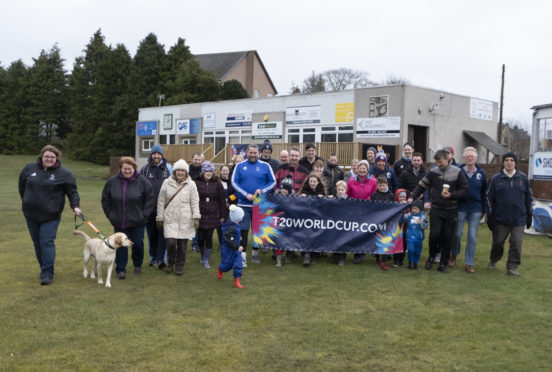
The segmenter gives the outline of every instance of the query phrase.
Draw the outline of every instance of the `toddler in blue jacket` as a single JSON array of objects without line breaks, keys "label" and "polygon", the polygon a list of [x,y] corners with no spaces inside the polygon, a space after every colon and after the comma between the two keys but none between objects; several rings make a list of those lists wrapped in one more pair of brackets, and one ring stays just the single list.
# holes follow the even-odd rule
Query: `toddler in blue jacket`
[{"label": "toddler in blue jacket", "polygon": [[405,237],[407,242],[408,250],[408,259],[409,263],[408,268],[412,270],[417,269],[425,236],[424,229],[427,229],[427,219],[423,210],[423,202],[419,199],[412,202],[411,212],[404,215],[403,222],[407,224]]},{"label": "toddler in blue jacket", "polygon": [[240,228],[239,224],[244,217],[244,213],[243,209],[235,205],[231,205],[229,208],[229,220],[224,222],[221,228],[222,232],[221,261],[217,271],[217,277],[222,280],[223,273],[233,269],[234,283],[235,287],[242,289],[243,287],[240,282],[240,279],[242,275],[243,263],[241,253],[244,247],[240,245]]}]

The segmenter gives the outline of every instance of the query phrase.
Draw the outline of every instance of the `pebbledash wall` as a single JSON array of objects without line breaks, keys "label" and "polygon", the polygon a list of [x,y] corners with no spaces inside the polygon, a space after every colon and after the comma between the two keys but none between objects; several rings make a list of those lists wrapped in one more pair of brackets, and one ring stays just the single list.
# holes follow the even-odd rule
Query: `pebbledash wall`
[{"label": "pebbledash wall", "polygon": [[395,146],[397,155],[401,153],[403,142],[414,142],[415,150],[424,153],[424,159],[430,161],[436,151],[446,145],[454,146],[457,160],[462,158],[461,150],[468,145],[478,148],[480,162],[493,158],[483,146],[464,134],[465,130],[482,132],[496,140],[497,116],[497,103],[491,101],[410,85],[391,85],[334,92],[281,96],[143,108],[139,109],[135,147],[135,156],[139,165],[145,164],[152,144],[187,144],[214,143],[214,154],[229,144],[261,143],[268,137],[273,143],[346,142],[359,142],[367,145],[380,145]]}]

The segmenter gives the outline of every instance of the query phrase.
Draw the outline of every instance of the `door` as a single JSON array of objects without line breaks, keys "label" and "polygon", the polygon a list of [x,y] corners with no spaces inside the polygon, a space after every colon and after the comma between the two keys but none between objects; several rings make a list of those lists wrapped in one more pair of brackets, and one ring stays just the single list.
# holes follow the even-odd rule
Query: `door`
[{"label": "door", "polygon": [[412,143],[414,147],[414,151],[423,154],[424,162],[430,162],[433,160],[427,158],[428,154],[427,140],[428,128],[423,126],[409,125],[408,128],[408,142]]}]

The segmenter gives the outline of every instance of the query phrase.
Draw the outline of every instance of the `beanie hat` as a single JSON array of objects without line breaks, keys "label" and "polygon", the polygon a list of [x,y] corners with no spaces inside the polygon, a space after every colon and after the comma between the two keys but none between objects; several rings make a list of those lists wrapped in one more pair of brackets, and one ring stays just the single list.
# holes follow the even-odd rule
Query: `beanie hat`
[{"label": "beanie hat", "polygon": [[242,220],[244,216],[244,212],[242,208],[232,204],[229,208],[230,213],[229,211],[230,220],[237,223],[241,221]]},{"label": "beanie hat", "polygon": [[288,190],[289,193],[292,193],[293,189],[293,181],[291,175],[288,175],[281,181],[280,188]]},{"label": "beanie hat", "polygon": [[313,143],[309,143],[307,144],[305,149],[307,150],[311,148],[316,149],[315,145]]},{"label": "beanie hat", "polygon": [[386,162],[387,162],[387,158],[384,152],[383,151],[379,151],[376,155],[375,159],[376,161],[376,162],[380,160],[382,160]]},{"label": "beanie hat", "polygon": [[395,198],[398,202],[400,196],[403,196],[408,197],[408,192],[404,189],[397,189],[395,193]]},{"label": "beanie hat", "polygon": [[422,200],[418,199],[416,200],[412,203],[413,208],[414,207],[416,207],[421,210],[425,209],[424,208],[424,205]]},{"label": "beanie hat", "polygon": [[183,170],[187,172],[188,174],[189,170],[189,166],[187,162],[185,160],[181,159],[180,158],[173,166],[173,171],[179,170]]},{"label": "beanie hat", "polygon": [[366,166],[369,171],[371,167],[368,161],[366,160],[362,160],[358,163],[357,167],[361,165],[362,164]]},{"label": "beanie hat", "polygon": [[159,153],[159,154],[163,155],[163,149],[160,145],[156,144],[151,147],[151,154],[155,153]]},{"label": "beanie hat", "polygon": [[261,145],[260,149],[261,153],[264,149],[269,149],[272,154],[273,149],[269,139],[266,139],[262,145]]},{"label": "beanie hat", "polygon": [[211,162],[207,161],[206,161],[202,163],[201,168],[201,173],[208,172],[214,172],[214,166]]},{"label": "beanie hat", "polygon": [[377,154],[378,152],[376,148],[374,147],[370,147],[366,150],[369,151],[373,151],[374,154]]},{"label": "beanie hat", "polygon": [[504,160],[509,157],[509,158],[513,158],[517,166],[517,157],[513,152],[509,152],[505,154],[502,157],[502,163],[504,163]]},{"label": "beanie hat", "polygon": [[442,148],[444,149],[442,150],[448,151],[446,152],[450,153],[454,154],[454,150],[452,146],[446,146]]}]

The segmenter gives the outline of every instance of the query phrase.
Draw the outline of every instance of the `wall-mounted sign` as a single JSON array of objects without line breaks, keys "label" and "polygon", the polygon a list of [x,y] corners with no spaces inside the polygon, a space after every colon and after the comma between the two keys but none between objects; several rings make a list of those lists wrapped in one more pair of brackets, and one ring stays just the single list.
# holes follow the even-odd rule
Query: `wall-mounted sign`
[{"label": "wall-mounted sign", "polygon": [[389,95],[384,95],[382,96],[369,96],[369,117],[371,118],[380,117],[384,117],[388,116],[389,108]]},{"label": "wall-mounted sign", "polygon": [[190,134],[199,134],[200,120],[200,118],[194,118],[190,119]]},{"label": "wall-mounted sign", "polygon": [[532,156],[535,162],[533,166],[533,178],[539,180],[552,180],[552,152],[537,152]]},{"label": "wall-mounted sign", "polygon": [[215,113],[209,113],[203,115],[203,128],[206,129],[212,129],[216,127],[216,117]]},{"label": "wall-mounted sign", "polygon": [[283,138],[283,127],[282,122],[260,122],[252,124],[252,139],[279,139]]},{"label": "wall-mounted sign", "polygon": [[338,123],[353,123],[354,121],[354,102],[349,102],[351,103],[337,103],[335,106],[335,122]]},{"label": "wall-mounted sign", "polygon": [[245,111],[243,112],[227,112],[226,114],[225,127],[236,127],[251,126],[252,122],[252,111]]},{"label": "wall-mounted sign", "polygon": [[493,102],[487,101],[471,98],[470,101],[470,118],[485,120],[492,120],[493,114]]},{"label": "wall-mounted sign", "polygon": [[400,137],[400,117],[382,117],[378,118],[357,118],[357,126],[356,137],[359,138],[388,137]]},{"label": "wall-mounted sign", "polygon": [[157,131],[157,121],[140,121],[136,123],[136,135],[139,136],[152,136],[156,135]]},{"label": "wall-mounted sign", "polygon": [[315,123],[320,123],[320,114],[321,110],[319,104],[314,106],[309,106],[287,107],[286,110],[286,124],[292,124]]},{"label": "wall-mounted sign", "polygon": [[190,120],[186,119],[185,120],[179,119],[180,120],[176,120],[176,128],[177,132],[176,133],[180,135],[186,135],[190,134]]}]

